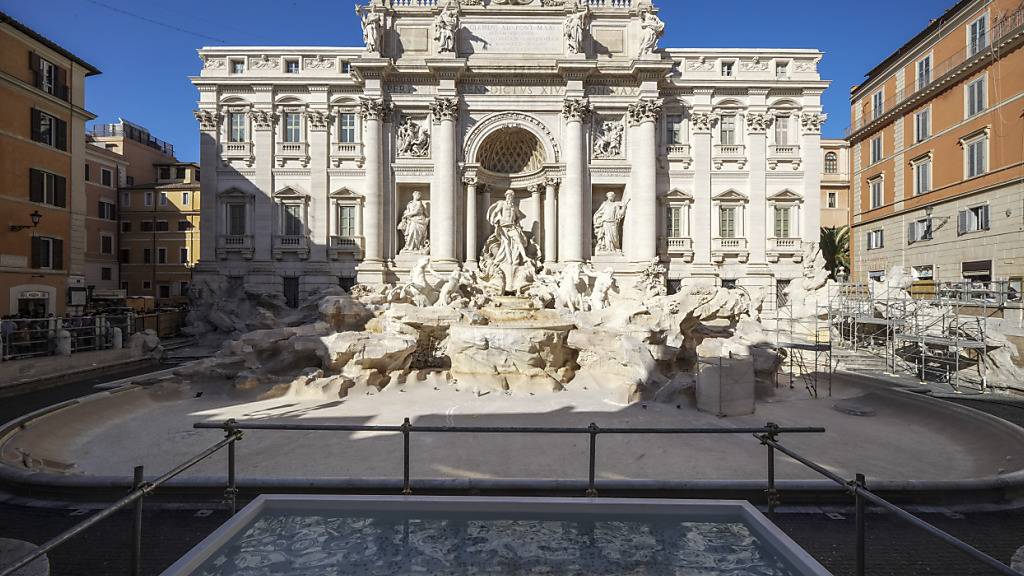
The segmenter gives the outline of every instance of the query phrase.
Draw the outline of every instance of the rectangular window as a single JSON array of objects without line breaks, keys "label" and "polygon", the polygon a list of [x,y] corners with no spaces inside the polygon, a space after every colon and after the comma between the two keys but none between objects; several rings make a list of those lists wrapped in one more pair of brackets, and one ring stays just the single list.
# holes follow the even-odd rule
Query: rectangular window
[{"label": "rectangular window", "polygon": [[682,115],[669,115],[666,119],[666,132],[667,144],[670,145],[682,144],[684,141],[684,136],[683,129],[684,127]]},{"label": "rectangular window", "polygon": [[126,248],[120,249],[120,260],[119,258],[120,263],[126,264],[130,263],[130,253],[131,255],[130,249]]},{"label": "rectangular window", "polygon": [[930,217],[912,222],[908,226],[908,244],[920,241],[932,240],[932,221]]},{"label": "rectangular window", "polygon": [[126,208],[131,206],[131,193],[127,191],[122,191],[120,198],[121,207]]},{"label": "rectangular window", "polygon": [[158,172],[158,178],[161,180],[169,180],[171,177],[171,171],[169,166],[160,166]]},{"label": "rectangular window", "polygon": [[102,185],[107,186],[112,186],[112,172],[107,169],[101,169],[101,181]]},{"label": "rectangular window", "polygon": [[32,140],[58,149],[64,151],[67,149],[67,123],[63,120],[57,118],[40,110],[33,108],[31,111],[31,132]]},{"label": "rectangular window", "polygon": [[157,252],[158,258],[158,264],[167,264],[167,248],[160,247]]},{"label": "rectangular window", "polygon": [[986,204],[959,211],[958,216],[958,235],[987,230],[989,230],[990,222],[989,206]]},{"label": "rectangular window", "polygon": [[987,15],[984,15],[969,25],[968,34],[968,48],[970,56],[974,56],[988,46],[988,26]]},{"label": "rectangular window", "polygon": [[124,233],[130,233],[132,230],[132,223],[129,221],[122,221],[121,224],[121,232]]},{"label": "rectangular window", "polygon": [[967,85],[967,99],[967,117],[971,117],[976,115],[985,110],[985,77],[981,77]]},{"label": "rectangular window", "polygon": [[112,279],[112,269],[108,267],[101,267],[101,280],[108,281]]},{"label": "rectangular window", "polygon": [[299,142],[301,141],[301,123],[302,117],[301,113],[289,112],[284,115],[285,130],[284,131],[284,141],[292,143]]},{"label": "rectangular window", "polygon": [[183,247],[179,249],[179,258],[181,264],[189,264],[189,251],[187,247]]},{"label": "rectangular window", "polygon": [[880,117],[883,113],[883,91],[879,91],[874,93],[872,97],[872,119],[876,119]]},{"label": "rectangular window", "polygon": [[883,204],[883,178],[876,178],[869,181],[870,191],[870,206],[872,210],[879,207]]},{"label": "rectangular window", "polygon": [[169,230],[168,222],[164,220],[156,221],[156,232],[165,232]]},{"label": "rectangular window", "polygon": [[285,72],[291,74],[298,74],[300,70],[299,60],[295,59],[285,60]]},{"label": "rectangular window", "polygon": [[132,176],[126,176],[126,185],[129,186],[133,186],[134,184],[134,177]]},{"label": "rectangular window", "polygon": [[143,248],[143,263],[148,264],[152,263],[152,250],[149,248]]},{"label": "rectangular window", "polygon": [[987,138],[983,137],[974,140],[968,143],[965,148],[966,156],[966,178],[972,178],[985,174],[987,170],[986,162],[987,142]]},{"label": "rectangular window", "polygon": [[781,116],[775,119],[775,143],[778,145],[789,145],[789,136],[790,116]]},{"label": "rectangular window", "polygon": [[341,113],[339,119],[339,141],[342,143],[356,143],[356,114],[352,113]]},{"label": "rectangular window", "polygon": [[231,72],[234,74],[240,74],[245,72],[245,64],[244,60],[239,59],[235,59],[230,61]]},{"label": "rectangular window", "polygon": [[55,94],[57,82],[57,67],[52,63],[42,58],[39,58],[39,87],[44,91],[50,94]]},{"label": "rectangular window", "polygon": [[304,228],[302,220],[302,206],[298,204],[286,204],[282,206],[283,210],[283,224],[282,228],[284,236],[300,236],[304,235]]},{"label": "rectangular window", "polygon": [[736,207],[719,207],[719,238],[735,238],[737,233],[736,224]]},{"label": "rectangular window", "polygon": [[338,236],[345,238],[352,238],[356,236],[355,215],[356,207],[351,205],[338,205],[338,211],[337,226]]},{"label": "rectangular window", "polygon": [[159,294],[159,298],[165,299],[170,297],[170,285],[158,285]]},{"label": "rectangular window", "polygon": [[186,191],[182,193],[182,207],[187,208],[191,207],[190,206],[190,193]]},{"label": "rectangular window", "polygon": [[721,67],[721,75],[724,77],[732,77],[734,74],[734,62],[728,61],[730,62],[722,62]]},{"label": "rectangular window", "polygon": [[833,192],[829,192],[827,196],[827,208],[837,208],[837,193]]},{"label": "rectangular window", "polygon": [[43,203],[62,208],[67,207],[67,183],[64,177],[34,169],[30,169],[30,183],[29,198],[31,202]]},{"label": "rectangular window", "polygon": [[153,207],[153,192],[147,190],[144,194],[144,207]]},{"label": "rectangular window", "polygon": [[169,202],[169,197],[168,199],[167,193],[161,192],[160,195],[160,206],[168,206]]},{"label": "rectangular window", "polygon": [[101,253],[105,255],[113,255],[113,237],[108,235],[101,235]]},{"label": "rectangular window", "polygon": [[243,142],[247,141],[247,121],[246,114],[242,112],[233,112],[228,114],[228,136],[229,142]]},{"label": "rectangular window", "polygon": [[775,65],[776,77],[778,79],[783,79],[787,78],[788,74],[788,63],[780,62]]},{"label": "rectangular window", "polygon": [[186,167],[175,167],[175,179],[184,180],[186,176]]},{"label": "rectangular window", "polygon": [[919,91],[931,83],[931,56],[928,56],[917,63],[917,88]]},{"label": "rectangular window", "polygon": [[874,230],[867,233],[867,250],[879,249],[884,247],[884,230]]},{"label": "rectangular window", "polygon": [[34,236],[31,240],[31,264],[33,269],[42,269],[63,270],[63,240],[54,238],[38,236]]},{"label": "rectangular window", "polygon": [[177,231],[182,232],[186,232],[192,228],[191,222],[187,220],[179,220],[177,223]]},{"label": "rectangular window", "polygon": [[774,237],[779,238],[790,238],[790,208],[786,207],[776,206],[774,210]]},{"label": "rectangular window", "polygon": [[87,182],[90,181],[90,164],[87,163],[83,166],[85,166],[85,179]]},{"label": "rectangular window", "polygon": [[343,75],[347,75],[351,73],[351,63],[344,60],[341,64],[341,71]]},{"label": "rectangular window", "polygon": [[111,220],[116,220],[115,205],[109,202],[99,201],[98,204],[98,217],[102,219]]},{"label": "rectangular window", "polygon": [[930,137],[930,109],[925,109],[915,113],[915,142],[919,143]]},{"label": "rectangular window", "polygon": [[873,164],[881,161],[883,157],[882,140],[882,136],[878,136],[871,140],[870,156],[871,164]]},{"label": "rectangular window", "polygon": [[228,219],[227,226],[228,234],[234,236],[241,236],[246,234],[246,204],[240,203],[227,204],[227,215]]},{"label": "rectangular window", "polygon": [[140,223],[140,230],[143,232],[152,232],[154,229],[154,222],[147,220],[145,220]]},{"label": "rectangular window", "polygon": [[666,221],[667,221],[667,232],[669,238],[682,238],[684,233],[682,227],[683,222],[682,220],[683,208],[679,206],[670,206],[668,210]]},{"label": "rectangular window", "polygon": [[914,194],[918,195],[931,191],[931,173],[932,163],[930,157],[919,161],[913,164],[914,176]]},{"label": "rectangular window", "polygon": [[736,145],[736,115],[726,115],[721,118],[720,125],[720,139],[722,145]]},{"label": "rectangular window", "polygon": [[179,294],[182,296],[189,296],[189,290],[190,286],[189,282],[179,282]]}]

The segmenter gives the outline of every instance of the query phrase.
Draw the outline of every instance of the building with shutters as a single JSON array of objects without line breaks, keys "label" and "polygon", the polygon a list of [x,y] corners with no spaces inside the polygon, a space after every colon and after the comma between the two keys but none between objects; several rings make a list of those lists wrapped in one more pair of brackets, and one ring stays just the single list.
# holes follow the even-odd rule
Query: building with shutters
[{"label": "building with shutters", "polygon": [[851,92],[852,122],[849,132],[853,197],[851,237],[853,280],[862,282],[869,278],[881,278],[896,265],[903,266],[921,284],[1008,281],[1019,295],[1024,271],[1024,73],[1024,4],[1019,0],[961,0],[867,74],[866,81]]},{"label": "building with shutters", "polygon": [[85,123],[95,117],[84,108],[86,77],[100,73],[96,68],[5,14],[0,12],[0,134],[0,313],[35,316],[64,313],[70,304],[72,311],[86,303],[86,260],[85,231],[88,206],[84,188],[85,154]]},{"label": "building with shutters", "polygon": [[634,283],[657,261],[664,265],[670,290],[685,284],[739,286],[773,291],[804,274],[804,259],[820,236],[822,94],[829,84],[817,72],[822,53],[816,50],[667,48],[657,45],[665,27],[652,0],[468,2],[371,0],[361,7],[364,47],[210,47],[199,50],[204,67],[192,80],[198,89],[204,225],[198,276],[229,277],[253,290],[282,293],[292,304],[322,288],[359,282],[376,285],[408,278],[412,266],[426,255],[439,273],[460,266],[474,270],[489,253],[490,211],[510,190],[522,214],[520,225],[548,269],[585,261],[600,270],[611,268],[622,285]]},{"label": "building with shutters", "polygon": [[86,286],[92,296],[103,298],[122,298],[119,268],[118,188],[125,185],[129,163],[123,156],[98,144],[87,136],[85,169],[84,173],[87,208],[85,231]]},{"label": "building with shutters", "polygon": [[845,140],[823,139],[821,143],[822,158],[821,227],[826,228],[837,228],[849,225],[850,213],[850,197],[849,146]]}]

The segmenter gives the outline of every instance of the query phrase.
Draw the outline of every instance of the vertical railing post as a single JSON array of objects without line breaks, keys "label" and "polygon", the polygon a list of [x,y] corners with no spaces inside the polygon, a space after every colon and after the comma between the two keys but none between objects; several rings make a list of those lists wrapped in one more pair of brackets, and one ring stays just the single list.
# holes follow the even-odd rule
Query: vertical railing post
[{"label": "vertical railing post", "polygon": [[242,437],[237,427],[237,422],[233,419],[229,419],[224,424],[224,429],[227,437],[232,439],[228,445],[228,475],[227,486],[225,490],[225,499],[229,507],[231,516],[235,515],[237,508],[237,496],[238,492],[237,488],[236,465],[236,441]]},{"label": "vertical railing post", "polygon": [[866,572],[866,552],[865,529],[865,499],[862,494],[861,490],[866,489],[865,476],[857,473],[855,483],[856,519],[856,576],[864,576]]},{"label": "vertical railing post", "polygon": [[586,496],[591,497],[597,497],[598,493],[596,487],[596,440],[599,430],[598,426],[593,422],[588,426],[589,440],[589,473],[588,488],[586,492]]},{"label": "vertical railing post", "polygon": [[402,425],[403,443],[403,459],[404,463],[403,484],[403,495],[411,495],[412,493],[410,478],[410,441],[411,423],[409,418],[405,418]]},{"label": "vertical railing post", "polygon": [[[139,576],[141,572],[142,536],[143,513],[144,497],[140,496],[135,502],[133,524],[131,559],[131,563],[130,572],[131,576]],[[136,466],[134,470],[133,487],[133,491],[141,489],[144,482],[144,466]]]},{"label": "vertical railing post", "polygon": [[771,442],[777,441],[779,425],[770,422],[766,424],[766,433],[760,437],[762,445],[766,446],[767,450],[767,487],[765,492],[768,506],[768,510],[769,516],[774,516],[776,506],[779,502],[779,495],[775,485],[775,452],[774,447]]}]

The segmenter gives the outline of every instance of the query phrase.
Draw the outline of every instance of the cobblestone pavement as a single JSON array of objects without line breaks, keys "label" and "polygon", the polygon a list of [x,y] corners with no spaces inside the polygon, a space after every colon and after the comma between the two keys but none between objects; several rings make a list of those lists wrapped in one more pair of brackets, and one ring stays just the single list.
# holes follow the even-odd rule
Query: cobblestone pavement
[{"label": "cobblestone pavement", "polygon": [[[870,512],[867,521],[868,575],[875,576],[949,575],[954,576],[985,576],[998,573],[967,557],[955,549],[885,513]],[[843,508],[785,510],[776,516],[776,523],[836,576],[853,576],[855,564],[854,547],[855,528],[852,510]],[[144,514],[143,574],[157,575],[227,519],[227,512],[216,509],[190,509],[150,506]],[[120,576],[129,572],[131,513],[126,511],[111,518],[54,551],[50,556],[53,575]],[[1024,509],[958,513],[940,511],[920,514],[926,520],[1007,563],[1019,547],[1024,546]],[[41,543],[80,522],[93,512],[55,507],[30,506],[10,501],[0,504],[0,537],[14,538]],[[0,420],[6,420],[50,404],[92,392],[93,384],[130,374],[107,376],[0,400]],[[955,399],[959,403],[997,415],[1024,426],[1024,402],[1006,401],[999,404],[972,399]],[[12,559],[0,559],[1,566]]]}]

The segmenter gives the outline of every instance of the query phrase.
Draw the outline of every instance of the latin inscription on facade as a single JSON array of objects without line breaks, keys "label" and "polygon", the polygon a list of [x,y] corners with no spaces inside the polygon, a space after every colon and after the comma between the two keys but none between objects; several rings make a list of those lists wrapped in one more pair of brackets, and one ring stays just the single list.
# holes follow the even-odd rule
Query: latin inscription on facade
[{"label": "latin inscription on facade", "polygon": [[460,34],[460,51],[464,53],[540,54],[559,54],[563,52],[563,42],[560,24],[508,23],[466,23]]}]

